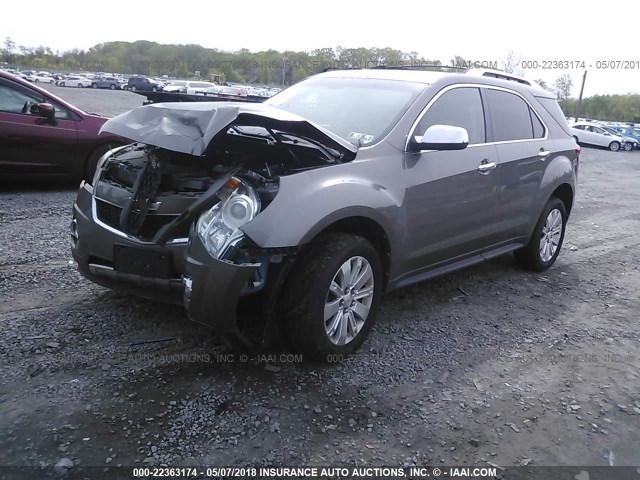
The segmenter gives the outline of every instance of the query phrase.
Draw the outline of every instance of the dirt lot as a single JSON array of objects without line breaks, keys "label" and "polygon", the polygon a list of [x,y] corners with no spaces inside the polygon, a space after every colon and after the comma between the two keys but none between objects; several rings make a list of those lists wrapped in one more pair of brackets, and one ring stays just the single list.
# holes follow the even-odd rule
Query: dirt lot
[{"label": "dirt lot", "polygon": [[[68,228],[74,189],[35,187],[0,191],[0,356],[3,364],[0,386],[0,465],[52,466],[61,460],[82,466],[151,465],[457,465],[640,465],[640,275],[638,258],[640,251],[640,152],[618,153],[584,148],[581,158],[580,190],[557,265],[542,275],[521,271],[509,256],[389,295],[371,336],[357,356],[326,366],[304,364],[289,354],[241,357],[222,346],[214,334],[189,322],[181,309],[111,292],[82,279],[70,262]],[[88,110],[114,114],[140,104],[129,92],[103,92],[56,89],[56,93]],[[101,106],[91,107],[92,98],[101,98]]]}]

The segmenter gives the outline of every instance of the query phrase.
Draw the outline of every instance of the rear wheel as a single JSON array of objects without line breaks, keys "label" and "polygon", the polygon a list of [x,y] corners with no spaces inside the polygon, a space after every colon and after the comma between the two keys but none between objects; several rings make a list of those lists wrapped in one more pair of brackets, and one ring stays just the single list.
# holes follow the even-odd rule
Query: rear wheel
[{"label": "rear wheel", "polygon": [[551,197],[541,214],[528,244],[515,252],[515,256],[518,263],[526,268],[537,271],[543,271],[549,268],[555,261],[560,251],[563,242],[565,231],[567,215],[566,209],[564,204],[558,197]]},{"label": "rear wheel", "polygon": [[297,261],[287,281],[282,298],[285,335],[291,348],[313,360],[332,361],[332,355],[347,355],[353,353],[364,341],[372,328],[382,297],[383,276],[380,258],[372,244],[363,237],[348,234],[336,233],[319,238]]},{"label": "rear wheel", "polygon": [[116,89],[116,85],[115,84],[111,84],[110,87],[111,90],[115,90]]},{"label": "rear wheel", "polygon": [[137,89],[135,85],[132,85],[130,88],[131,91],[136,91]]},{"label": "rear wheel", "polygon": [[92,83],[92,88],[97,89],[98,87],[98,85],[96,83]]},{"label": "rear wheel", "polygon": [[609,144],[609,150],[614,151],[614,152],[619,150],[620,148],[620,143],[615,141]]}]

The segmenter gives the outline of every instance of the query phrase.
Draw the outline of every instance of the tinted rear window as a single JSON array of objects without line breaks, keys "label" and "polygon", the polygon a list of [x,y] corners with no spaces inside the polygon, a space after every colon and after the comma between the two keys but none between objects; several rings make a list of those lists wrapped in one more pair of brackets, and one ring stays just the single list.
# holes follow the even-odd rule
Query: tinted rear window
[{"label": "tinted rear window", "polygon": [[535,97],[538,101],[544,108],[553,118],[556,122],[567,134],[571,136],[572,134],[567,122],[564,114],[558,103],[555,99],[551,98],[543,97]]},{"label": "tinted rear window", "polygon": [[498,90],[488,89],[487,94],[493,127],[493,141],[509,141],[530,139],[534,138],[531,114],[528,104],[520,97],[514,94]]}]

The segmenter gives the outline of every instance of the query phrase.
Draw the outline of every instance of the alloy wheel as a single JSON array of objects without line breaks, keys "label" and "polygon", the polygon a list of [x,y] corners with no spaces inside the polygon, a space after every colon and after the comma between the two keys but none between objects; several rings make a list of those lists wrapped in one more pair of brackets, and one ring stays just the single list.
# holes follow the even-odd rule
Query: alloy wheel
[{"label": "alloy wheel", "polygon": [[545,221],[542,231],[539,250],[541,260],[544,262],[549,262],[553,257],[558,249],[562,233],[563,223],[562,213],[557,208],[550,211]]},{"label": "alloy wheel", "polygon": [[324,312],[325,330],[329,339],[333,344],[341,346],[350,343],[363,328],[369,314],[373,300],[374,286],[374,276],[372,268],[367,259],[361,256],[354,256],[344,262],[334,276],[329,288],[325,303]]}]

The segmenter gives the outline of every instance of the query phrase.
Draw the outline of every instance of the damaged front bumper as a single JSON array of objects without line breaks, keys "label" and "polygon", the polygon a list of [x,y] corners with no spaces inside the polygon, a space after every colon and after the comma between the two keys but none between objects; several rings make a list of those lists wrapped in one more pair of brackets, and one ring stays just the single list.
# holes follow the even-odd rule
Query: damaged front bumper
[{"label": "damaged front bumper", "polygon": [[184,305],[191,320],[211,327],[221,334],[241,336],[237,324],[236,311],[241,296],[253,292],[253,279],[262,263],[236,263],[211,257],[206,251],[198,236],[193,234],[187,239],[168,240],[164,246],[131,237],[100,222],[96,216],[95,202],[92,185],[82,183],[73,210],[71,228],[71,244],[73,257],[81,274],[90,280],[105,287],[161,301]]}]

